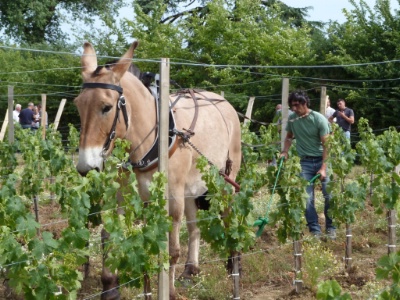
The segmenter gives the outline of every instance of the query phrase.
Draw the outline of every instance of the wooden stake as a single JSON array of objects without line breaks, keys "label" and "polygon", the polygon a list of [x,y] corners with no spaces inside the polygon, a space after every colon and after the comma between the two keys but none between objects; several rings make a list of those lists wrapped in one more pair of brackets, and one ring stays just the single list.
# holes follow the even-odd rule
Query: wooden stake
[{"label": "wooden stake", "polygon": [[0,133],[0,142],[3,141],[6,131],[8,123],[8,118],[9,112],[7,108],[4,120],[2,126]]},{"label": "wooden stake", "polygon": [[13,99],[14,95],[13,90],[13,86],[8,86],[8,140],[10,144],[14,143],[14,126],[13,109],[14,103]]},{"label": "wooden stake", "polygon": [[248,119],[251,119],[253,106],[254,105],[255,97],[250,97],[249,100],[245,116],[247,117],[244,120],[244,124],[248,123],[250,120]]},{"label": "wooden stake", "polygon": [[326,91],[326,87],[324,86],[321,87],[320,104],[320,113],[325,116],[326,112],[326,111],[327,103],[326,105],[327,100]]},{"label": "wooden stake", "polygon": [[59,106],[54,123],[54,130],[57,130],[60,120],[62,114],[66,101],[66,99],[62,99]]},{"label": "wooden stake", "polygon": [[150,278],[148,274],[145,274],[144,277],[144,299],[147,300],[151,300],[152,298],[151,285]]},{"label": "wooden stake", "polygon": [[282,87],[282,103],[281,128],[281,149],[285,148],[284,147],[284,142],[286,138],[286,126],[288,119],[288,107],[289,87],[289,79],[287,78],[283,78]]}]

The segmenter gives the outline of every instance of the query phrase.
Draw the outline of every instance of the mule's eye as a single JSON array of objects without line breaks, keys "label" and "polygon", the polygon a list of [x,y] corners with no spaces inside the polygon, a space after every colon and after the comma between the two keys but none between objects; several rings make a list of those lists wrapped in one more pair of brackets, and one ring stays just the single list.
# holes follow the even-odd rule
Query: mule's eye
[{"label": "mule's eye", "polygon": [[103,115],[104,114],[108,112],[112,109],[112,105],[105,105],[102,110]]}]

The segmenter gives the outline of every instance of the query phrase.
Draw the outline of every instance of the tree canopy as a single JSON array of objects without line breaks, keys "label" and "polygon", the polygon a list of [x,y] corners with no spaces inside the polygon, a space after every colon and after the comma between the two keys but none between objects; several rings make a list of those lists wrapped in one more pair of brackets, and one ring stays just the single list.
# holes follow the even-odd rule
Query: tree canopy
[{"label": "tree canopy", "polygon": [[62,21],[65,21],[63,14],[68,12],[75,21],[81,21],[85,23],[93,23],[93,16],[112,16],[122,4],[124,0],[39,0],[2,0],[0,3],[0,25],[8,36],[19,42],[31,44],[47,42],[52,43],[60,42],[65,39],[66,35],[61,28]]},{"label": "tree canopy", "polygon": [[[395,125],[399,111],[398,63],[400,22],[399,13],[390,9],[390,0],[377,0],[375,7],[370,7],[362,0],[349,0],[354,8],[345,12],[346,20],[343,24],[335,22],[322,24],[305,20],[308,8],[291,8],[276,0],[210,0],[206,1],[162,0],[134,1],[130,17],[119,22],[109,22],[115,15],[101,2],[92,2],[98,8],[81,8],[89,3],[68,1],[69,7],[57,1],[56,10],[69,8],[71,12],[88,16],[97,9],[104,9],[100,16],[107,26],[100,28],[92,27],[85,32],[79,31],[81,41],[88,40],[95,44],[99,55],[119,57],[134,39],[138,39],[140,44],[135,53],[135,63],[144,71],[158,72],[160,57],[171,58],[171,77],[183,87],[203,88],[219,92],[224,91],[226,98],[231,101],[239,112],[244,112],[249,96],[256,96],[253,118],[262,121],[272,121],[275,105],[281,101],[282,77],[290,77],[290,89],[304,88],[311,97],[312,108],[319,110],[320,86],[326,86],[334,108],[338,98],[345,98],[348,106],[354,109],[357,119],[362,116],[369,119],[372,127],[384,128]],[[47,84],[43,92],[60,93],[63,89],[71,100],[78,91],[80,83],[80,74],[75,68],[80,65],[78,55],[71,55],[65,60],[65,54],[53,55],[39,52],[44,49],[63,52],[80,53],[70,45],[60,47],[62,41],[54,35],[55,43],[48,39],[40,45],[35,46],[37,53],[25,53],[15,57],[17,49],[0,51],[0,60],[5,62],[0,76],[1,84],[9,82],[23,83],[18,87],[19,93],[29,94],[26,83],[38,84],[34,89],[41,89],[43,84]],[[24,71],[47,69],[49,70],[24,74]],[[6,93],[6,87],[0,85],[0,89]],[[54,71],[54,66],[60,67],[60,71]],[[118,6],[122,0],[112,2]],[[75,115],[71,106],[71,118]],[[25,27],[24,22],[17,26]]]}]

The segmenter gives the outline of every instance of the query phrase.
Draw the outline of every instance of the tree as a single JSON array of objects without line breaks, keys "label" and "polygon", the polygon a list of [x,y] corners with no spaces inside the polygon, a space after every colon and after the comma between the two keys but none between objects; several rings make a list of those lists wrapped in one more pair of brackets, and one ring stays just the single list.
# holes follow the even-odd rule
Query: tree
[{"label": "tree", "polygon": [[[260,66],[291,65],[312,64],[314,58],[313,51],[309,49],[310,37],[310,28],[306,25],[302,27],[297,27],[281,18],[284,13],[279,6],[273,5],[267,10],[260,0],[235,0],[224,1],[220,0],[208,1],[205,7],[207,14],[192,14],[170,23],[159,22],[165,14],[167,9],[162,0],[159,0],[155,10],[149,15],[138,5],[134,6],[136,17],[134,21],[125,20],[124,31],[133,33],[140,43],[137,56],[141,58],[170,57],[175,63],[171,64],[171,77],[184,87],[194,87],[220,91],[216,86],[223,86],[226,97],[234,104],[238,111],[243,111],[247,104],[248,96],[278,94],[281,89],[281,74],[295,74],[291,69],[268,69]],[[256,113],[256,117],[265,118],[265,110],[270,110],[272,115],[277,102],[269,101],[256,101],[256,107],[260,108]],[[192,64],[207,64],[207,67]],[[143,63],[139,65],[146,70]],[[159,67],[153,63],[154,69]]]},{"label": "tree", "polygon": [[369,119],[372,127],[377,128],[385,128],[398,123],[398,116],[400,112],[398,80],[400,73],[397,60],[400,49],[400,17],[398,12],[392,13],[389,0],[377,0],[375,5],[372,9],[362,0],[358,3],[354,0],[349,0],[355,9],[345,12],[347,20],[344,24],[333,23],[328,29],[328,40],[331,46],[330,51],[325,51],[324,58],[327,64],[347,65],[352,64],[361,64],[357,66],[337,68],[335,73],[331,72],[333,80],[338,80],[335,88],[337,95],[348,100],[347,104],[354,109],[357,117],[363,116]]},{"label": "tree", "polygon": [[4,30],[5,34],[17,41],[32,44],[45,42],[45,41],[53,43],[63,40],[65,36],[60,27],[63,20],[63,14],[68,13],[76,20],[80,20],[86,23],[93,23],[95,15],[101,18],[113,18],[117,9],[122,5],[123,0],[43,0],[0,0],[0,25]]}]

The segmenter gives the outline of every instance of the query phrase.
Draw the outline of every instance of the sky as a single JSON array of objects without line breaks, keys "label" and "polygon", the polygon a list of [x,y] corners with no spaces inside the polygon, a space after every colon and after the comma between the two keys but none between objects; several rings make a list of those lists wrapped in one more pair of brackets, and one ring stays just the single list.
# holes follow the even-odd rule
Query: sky
[{"label": "sky", "polygon": [[[350,3],[349,0],[280,0],[289,6],[294,7],[308,7],[310,6],[314,8],[308,11],[309,15],[309,20],[316,21],[322,21],[326,22],[330,20],[335,21],[342,23],[346,20],[342,11],[343,7],[350,11],[354,8]],[[398,0],[390,0],[392,10],[399,9],[399,4]],[[376,0],[364,0],[368,5],[368,6],[372,8],[376,5]],[[356,4],[360,1],[356,0]]]}]

